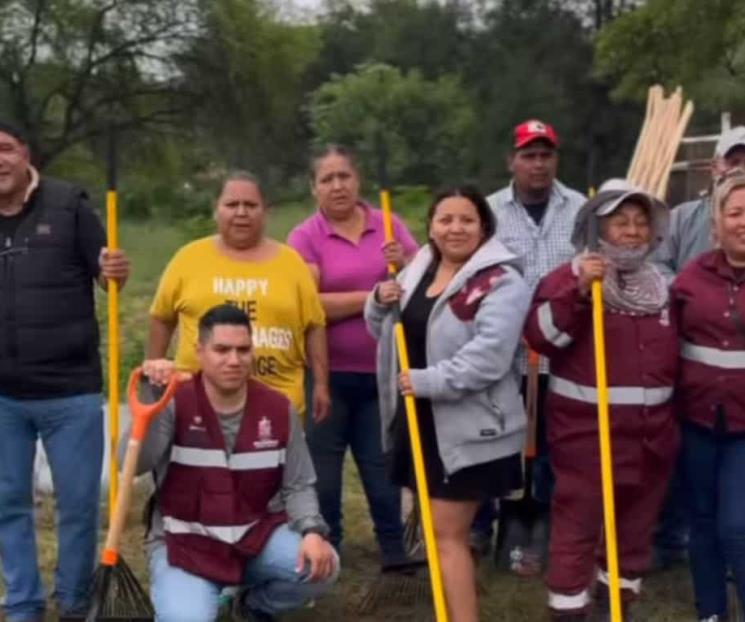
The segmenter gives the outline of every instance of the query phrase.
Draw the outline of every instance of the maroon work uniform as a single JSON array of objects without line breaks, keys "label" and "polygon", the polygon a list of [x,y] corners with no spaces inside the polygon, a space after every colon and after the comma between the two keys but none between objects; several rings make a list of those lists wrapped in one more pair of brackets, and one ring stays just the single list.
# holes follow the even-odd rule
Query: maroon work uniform
[{"label": "maroon work uniform", "polygon": [[253,379],[248,382],[245,410],[232,453],[228,453],[218,419],[206,395],[200,373],[194,379],[181,385],[175,395],[176,428],[167,474],[158,494],[159,508],[163,519],[169,563],[201,577],[227,584],[241,584],[248,559],[259,554],[275,528],[287,521],[285,512],[270,513],[267,509],[270,499],[281,489],[289,429],[289,404],[286,397]]},{"label": "maroon work uniform", "polygon": [[[547,578],[550,608],[560,611],[581,610],[588,605],[597,562],[600,580],[605,582],[605,545],[601,542],[603,519],[594,348],[591,301],[581,294],[570,264],[563,265],[542,280],[536,292],[524,331],[531,347],[550,359],[549,392],[546,405],[549,453],[556,480],[551,511],[550,557]],[[677,334],[666,309],[648,316],[605,309],[604,320],[620,574],[627,597],[637,593],[641,587],[640,574],[647,568],[650,556],[652,531],[664,497],[677,450],[679,433],[670,405],[678,358]]]},{"label": "maroon work uniform", "polygon": [[745,320],[739,309],[745,308],[745,270],[736,271],[727,261],[721,249],[703,254],[688,264],[673,283],[671,309],[678,320],[681,340],[680,380],[676,394],[676,409],[684,419],[720,432],[743,433],[745,429]]}]

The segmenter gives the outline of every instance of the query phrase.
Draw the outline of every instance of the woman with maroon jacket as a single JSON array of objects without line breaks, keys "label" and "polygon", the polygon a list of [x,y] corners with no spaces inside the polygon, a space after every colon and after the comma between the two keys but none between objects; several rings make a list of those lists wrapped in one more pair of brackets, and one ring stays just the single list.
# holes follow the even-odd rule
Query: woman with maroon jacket
[{"label": "woman with maroon jacket", "polygon": [[[668,315],[668,293],[664,277],[648,258],[667,230],[667,209],[660,201],[619,179],[608,183],[578,213],[572,240],[579,255],[544,278],[536,292],[526,326],[526,337],[531,347],[550,359],[549,393],[547,399],[549,453],[556,481],[551,510],[552,518],[547,579],[552,619],[564,622],[587,619],[591,602],[590,590],[597,570],[597,607],[603,616],[608,607],[607,577],[602,538],[603,515],[590,287],[594,279],[602,279],[618,540],[622,595],[625,606],[640,592],[641,576],[649,564],[652,531],[664,496],[677,449],[678,433],[670,401],[677,365],[677,335]],[[591,242],[591,229],[599,233],[598,252],[587,252]]]},{"label": "woman with maroon jacket", "polygon": [[676,392],[676,410],[682,417],[682,448],[691,518],[689,551],[698,615],[701,620],[713,622],[725,619],[727,611],[726,578],[727,566],[733,571],[740,603],[745,602],[745,471],[745,173],[737,170],[722,180],[714,192],[712,204],[714,231],[719,248],[701,255],[688,264],[673,284],[671,309],[681,337],[681,371]]}]

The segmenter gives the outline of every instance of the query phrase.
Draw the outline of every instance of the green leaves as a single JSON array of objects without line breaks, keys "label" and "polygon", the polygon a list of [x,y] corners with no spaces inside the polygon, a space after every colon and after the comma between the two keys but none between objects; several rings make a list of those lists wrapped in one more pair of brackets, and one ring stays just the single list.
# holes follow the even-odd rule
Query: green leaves
[{"label": "green leaves", "polygon": [[475,119],[471,103],[457,77],[448,75],[427,81],[418,70],[405,72],[383,63],[373,63],[360,66],[354,73],[334,77],[311,95],[310,111],[311,125],[318,143],[337,142],[354,146],[358,150],[363,169],[369,178],[374,179],[377,171],[377,140],[383,140],[388,158],[387,169],[393,183],[416,183],[436,185],[460,178],[467,174],[468,152]]}]

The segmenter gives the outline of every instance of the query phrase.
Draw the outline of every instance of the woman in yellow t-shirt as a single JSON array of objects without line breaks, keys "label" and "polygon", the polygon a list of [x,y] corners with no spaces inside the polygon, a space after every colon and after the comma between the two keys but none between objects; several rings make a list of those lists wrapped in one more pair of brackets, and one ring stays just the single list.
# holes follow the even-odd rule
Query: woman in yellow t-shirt
[{"label": "woman in yellow t-shirt", "polygon": [[303,259],[291,248],[265,236],[267,209],[256,179],[248,173],[236,172],[226,179],[215,207],[216,235],[195,240],[179,249],[166,267],[150,310],[150,327],[144,372],[157,382],[174,331],[178,327],[176,366],[179,370],[194,372],[198,369],[196,354],[197,327],[200,317],[213,306],[224,303],[236,304],[247,313],[251,322],[257,378],[286,395],[302,415],[305,411],[303,384],[306,359],[314,378],[313,407],[314,419],[324,419],[329,407],[327,350],[324,313],[313,277]]}]

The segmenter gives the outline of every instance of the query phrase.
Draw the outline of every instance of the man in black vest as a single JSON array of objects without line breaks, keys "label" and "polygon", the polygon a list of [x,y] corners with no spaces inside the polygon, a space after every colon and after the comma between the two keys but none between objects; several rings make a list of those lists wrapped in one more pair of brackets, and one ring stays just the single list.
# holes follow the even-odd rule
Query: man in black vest
[{"label": "man in black vest", "polygon": [[[147,539],[149,556],[152,598],[159,622],[210,622],[218,617],[220,591],[227,586],[245,587],[236,600],[236,610],[245,621],[266,622],[328,592],[339,572],[339,558],[326,538],[329,529],[320,514],[315,487],[315,472],[296,411],[284,395],[250,377],[253,361],[251,327],[245,311],[225,303],[212,308],[200,319],[197,352],[201,372],[179,386],[172,402],[155,421],[142,445],[137,473],[154,472],[157,490]],[[150,360],[144,370],[153,380],[165,381],[174,371],[173,361]],[[125,439],[119,450],[127,448]]]},{"label": "man in black vest", "polygon": [[85,608],[95,559],[103,446],[103,422],[101,404],[102,375],[98,349],[99,339],[94,304],[94,280],[106,289],[107,279],[115,279],[121,288],[129,273],[129,263],[122,251],[107,252],[104,228],[88,203],[86,192],[68,183],[41,176],[31,165],[28,148],[22,132],[0,121],[0,553],[6,590],[4,609],[8,622],[40,622],[44,617],[45,597],[38,570],[34,529],[32,475],[37,438],[42,439],[49,461],[57,499],[59,552],[55,576],[55,596],[61,613],[72,613]]}]

